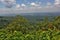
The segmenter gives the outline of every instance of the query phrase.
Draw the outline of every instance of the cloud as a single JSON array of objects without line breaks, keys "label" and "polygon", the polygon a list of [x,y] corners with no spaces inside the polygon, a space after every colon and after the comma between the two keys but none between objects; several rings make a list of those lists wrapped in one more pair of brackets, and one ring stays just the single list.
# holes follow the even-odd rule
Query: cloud
[{"label": "cloud", "polygon": [[30,2],[30,4],[32,8],[37,8],[35,7],[40,8],[41,8],[41,2],[37,3],[32,2],[31,4]]},{"label": "cloud", "polygon": [[58,7],[60,7],[60,0],[55,0],[55,1],[54,5]]},{"label": "cloud", "polygon": [[33,2],[29,4],[32,6],[30,7],[38,7],[40,5],[38,4],[37,4]]},{"label": "cloud", "polygon": [[16,0],[0,0],[0,2],[4,4],[7,8],[11,8],[15,3],[16,5]]},{"label": "cloud", "polygon": [[41,12],[39,13],[44,12],[60,12],[60,8],[56,7],[51,7],[53,8],[40,8],[28,9],[30,8],[26,9],[21,9],[23,10],[19,9],[10,9],[12,8],[6,9],[8,8],[4,9],[0,9],[0,13],[5,14],[10,14],[8,13],[12,14],[16,14],[25,13],[36,13],[37,11],[37,13]]},{"label": "cloud", "polygon": [[33,6],[37,5],[35,3],[31,3],[32,7]]},{"label": "cloud", "polygon": [[[0,0],[0,2],[1,2],[8,8],[10,8],[14,6],[15,5],[16,5],[15,8],[19,9],[17,8],[21,9],[25,8],[26,9],[32,8],[31,9],[43,8],[41,5],[41,2],[35,2],[29,3],[31,2],[27,3],[29,5],[25,5],[23,2],[20,6],[19,2],[17,5],[16,0]],[[47,3],[46,9],[47,8],[51,8],[53,6],[52,3],[48,2]],[[55,0],[54,6],[58,6],[57,5],[59,6],[60,2],[60,0]],[[44,7],[45,9],[45,6]]]},{"label": "cloud", "polygon": [[60,4],[60,0],[55,0],[55,5],[56,5]]},{"label": "cloud", "polygon": [[20,9],[22,9],[26,8],[26,5],[25,4],[21,4],[20,7]]},{"label": "cloud", "polygon": [[3,2],[5,0],[0,0],[0,2]]},{"label": "cloud", "polygon": [[16,4],[16,8],[20,8],[20,4]]},{"label": "cloud", "polygon": [[29,5],[33,6],[37,6],[37,4],[33,2]]},{"label": "cloud", "polygon": [[49,8],[54,6],[49,2],[47,2],[46,8]]},{"label": "cloud", "polygon": [[22,8],[23,7],[27,6],[25,4],[21,4]]}]

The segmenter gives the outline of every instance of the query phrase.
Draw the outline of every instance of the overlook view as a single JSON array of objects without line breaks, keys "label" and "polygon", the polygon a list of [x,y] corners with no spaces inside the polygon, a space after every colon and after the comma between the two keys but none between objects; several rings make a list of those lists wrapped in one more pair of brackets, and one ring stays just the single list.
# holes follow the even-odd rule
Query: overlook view
[{"label": "overlook view", "polygon": [[60,0],[0,0],[0,40],[60,40]]}]

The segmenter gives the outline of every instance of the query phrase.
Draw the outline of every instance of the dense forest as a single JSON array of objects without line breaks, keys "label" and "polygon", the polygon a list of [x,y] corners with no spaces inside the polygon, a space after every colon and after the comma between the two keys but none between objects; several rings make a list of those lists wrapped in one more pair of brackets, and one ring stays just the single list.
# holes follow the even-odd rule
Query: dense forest
[{"label": "dense forest", "polygon": [[19,15],[15,16],[0,16],[0,40],[60,40],[60,16],[43,16],[45,17],[39,16],[28,16],[30,15],[26,16],[22,16]]}]

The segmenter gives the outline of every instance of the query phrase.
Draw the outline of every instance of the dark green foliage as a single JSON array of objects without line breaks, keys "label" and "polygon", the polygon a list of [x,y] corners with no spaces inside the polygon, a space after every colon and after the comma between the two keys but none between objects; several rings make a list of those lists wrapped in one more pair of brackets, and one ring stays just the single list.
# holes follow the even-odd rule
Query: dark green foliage
[{"label": "dark green foliage", "polygon": [[[8,23],[6,25],[4,28],[3,26],[1,30],[0,28],[0,40],[60,40],[60,16],[54,17],[55,18],[51,21],[50,19],[50,22],[48,17],[46,17],[42,20],[44,21],[37,21],[37,20],[32,22],[29,20],[21,16],[17,15],[16,17],[12,18],[11,17],[12,21],[11,19],[9,23],[8,20],[1,20]],[[1,16],[1,18],[2,18],[2,17]],[[32,19],[31,18],[31,20],[32,20]],[[3,24],[2,23],[2,25],[3,25]]]}]

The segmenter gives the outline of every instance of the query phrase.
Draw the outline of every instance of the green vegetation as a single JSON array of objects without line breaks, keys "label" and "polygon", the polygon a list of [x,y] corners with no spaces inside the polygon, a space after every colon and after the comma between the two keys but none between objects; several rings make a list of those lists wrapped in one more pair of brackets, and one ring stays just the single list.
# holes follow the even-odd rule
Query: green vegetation
[{"label": "green vegetation", "polygon": [[[60,40],[60,16],[53,17],[54,18],[49,20],[49,18],[48,17],[46,17],[42,19],[44,21],[38,20],[39,18],[37,20],[32,21],[33,18],[29,20],[28,20],[29,18],[27,18],[26,17],[25,18],[21,16],[19,16],[18,15],[14,17],[6,17],[4,18],[4,17],[0,17],[0,40]],[[32,21],[32,22],[31,21]],[[3,22],[3,23],[2,22]],[[5,24],[4,24],[5,23]],[[2,24],[2,25],[1,25]]]}]

